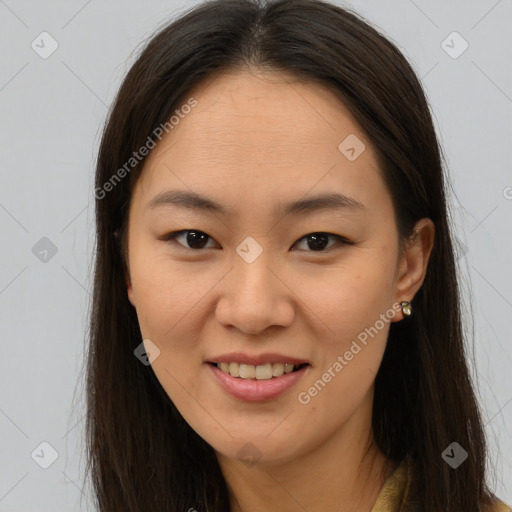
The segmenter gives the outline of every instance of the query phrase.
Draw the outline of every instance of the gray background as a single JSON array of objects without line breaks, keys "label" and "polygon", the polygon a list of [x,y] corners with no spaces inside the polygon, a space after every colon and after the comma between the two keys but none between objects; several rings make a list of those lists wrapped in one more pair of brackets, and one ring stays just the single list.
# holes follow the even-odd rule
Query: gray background
[{"label": "gray background", "polygon": [[[0,84],[1,160],[0,213],[2,244],[0,255],[1,386],[0,395],[1,464],[0,475],[0,512],[92,510],[90,489],[82,485],[83,464],[82,437],[84,409],[79,373],[82,365],[90,296],[94,226],[93,168],[102,125],[110,103],[141,42],[170,17],[194,5],[195,1],[56,1],[48,2],[0,0]],[[454,192],[452,201],[459,242],[465,301],[474,305],[465,322],[470,329],[474,322],[475,340],[469,351],[476,363],[476,377],[497,478],[490,483],[502,499],[512,503],[512,390],[511,381],[512,279],[510,226],[512,219],[511,131],[512,91],[511,1],[371,0],[348,3],[391,37],[407,55],[422,80],[430,100],[446,156]],[[56,51],[44,60],[31,46],[32,40],[42,48],[40,33],[46,31],[59,43]],[[59,455],[47,470],[38,465],[50,462],[51,449],[39,443],[48,442]],[[470,47],[455,59],[465,42],[449,34],[456,30]],[[47,236],[58,252],[42,252],[48,245]],[[45,39],[44,52],[51,48],[49,39]]]}]

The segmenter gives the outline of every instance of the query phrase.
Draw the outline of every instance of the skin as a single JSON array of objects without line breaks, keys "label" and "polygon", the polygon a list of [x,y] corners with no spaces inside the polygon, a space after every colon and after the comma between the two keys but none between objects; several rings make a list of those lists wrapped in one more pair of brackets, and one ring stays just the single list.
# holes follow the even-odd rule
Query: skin
[{"label": "skin", "polygon": [[[143,339],[150,339],[161,351],[151,365],[161,384],[189,425],[214,448],[229,488],[232,511],[370,511],[383,484],[396,466],[377,449],[372,437],[371,418],[375,376],[381,362],[389,330],[389,321],[307,405],[299,402],[296,396],[313,385],[362,332],[399,301],[411,300],[423,282],[434,238],[433,221],[421,218],[412,237],[401,252],[391,197],[380,173],[374,148],[347,108],[329,90],[282,73],[242,70],[214,77],[190,93],[199,103],[150,153],[132,195],[129,214],[127,294],[137,313]],[[258,403],[242,401],[224,392],[204,362],[229,351],[256,354],[274,352],[304,358],[312,365],[299,383],[274,400]],[[333,190],[358,200],[365,208],[330,210],[302,215],[273,216],[274,206]],[[149,209],[145,206],[155,195],[170,189],[193,191],[226,205],[230,213],[223,215],[168,204]],[[171,231],[199,230],[207,234],[206,249],[190,249],[185,236],[169,241],[160,239]],[[319,232],[343,236],[353,244],[343,244],[331,237],[324,252],[313,250],[304,236]],[[364,142],[366,149],[352,162],[337,147],[351,133]],[[264,250],[250,265],[235,250],[250,235]],[[248,443],[255,447],[253,465],[240,460],[237,454]],[[391,321],[403,320],[400,311]]]}]

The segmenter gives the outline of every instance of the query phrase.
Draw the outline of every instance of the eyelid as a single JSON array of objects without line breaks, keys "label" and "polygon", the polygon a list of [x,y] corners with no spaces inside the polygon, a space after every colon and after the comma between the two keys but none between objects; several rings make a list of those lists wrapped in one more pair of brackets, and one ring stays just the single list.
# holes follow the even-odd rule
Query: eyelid
[{"label": "eyelid", "polygon": [[[334,233],[323,231],[312,231],[299,238],[293,243],[292,248],[298,243],[309,236],[315,234],[323,234],[338,240],[338,244],[333,245],[327,249],[319,251],[303,251],[309,253],[326,254],[339,247],[340,243],[343,245],[355,245],[355,243],[343,236]],[[202,233],[207,236],[211,240],[217,241],[204,231],[197,229],[191,228],[171,232],[158,238],[161,240],[167,242],[174,241],[180,235],[187,232],[197,232]],[[177,242],[180,247],[191,252],[200,252],[212,248],[192,249],[187,247]]]},{"label": "eyelid", "polygon": [[[190,228],[188,229],[178,230],[166,234],[158,238],[160,240],[165,242],[169,242],[174,241],[179,236],[184,233],[191,232],[195,232],[202,233],[207,236],[211,240],[216,240],[204,231],[198,229]],[[211,248],[193,249],[189,248],[177,242],[176,242],[181,248],[191,252],[200,252]]]},{"label": "eyelid", "polygon": [[306,238],[311,235],[318,234],[327,235],[327,237],[337,240],[337,243],[335,243],[326,249],[319,251],[306,250],[303,252],[310,254],[329,254],[340,247],[340,245],[353,245],[353,242],[349,241],[346,237],[332,233],[323,231],[314,231],[304,235],[300,238],[293,244],[292,248],[300,242]]}]

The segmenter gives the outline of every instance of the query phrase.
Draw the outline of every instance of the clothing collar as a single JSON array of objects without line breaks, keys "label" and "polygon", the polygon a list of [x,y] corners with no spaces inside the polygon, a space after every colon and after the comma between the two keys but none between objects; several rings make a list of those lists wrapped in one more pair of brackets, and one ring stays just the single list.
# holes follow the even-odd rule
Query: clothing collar
[{"label": "clothing collar", "polygon": [[408,454],[399,464],[387,479],[383,486],[371,511],[372,512],[401,512],[405,500],[408,494],[412,479],[412,466],[410,457]]}]

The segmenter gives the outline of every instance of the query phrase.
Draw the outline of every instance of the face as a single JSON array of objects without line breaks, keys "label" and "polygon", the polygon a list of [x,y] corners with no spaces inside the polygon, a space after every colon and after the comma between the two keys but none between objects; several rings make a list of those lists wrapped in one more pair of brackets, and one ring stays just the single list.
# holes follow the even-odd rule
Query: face
[{"label": "face", "polygon": [[[188,424],[222,456],[231,458],[252,457],[268,463],[290,460],[314,449],[337,434],[355,413],[369,423],[373,393],[373,383],[383,355],[390,323],[403,318],[392,309],[398,300],[411,300],[414,283],[406,273],[419,267],[402,259],[391,197],[380,173],[375,150],[346,107],[330,92],[316,85],[297,82],[291,75],[239,71],[203,83],[190,94],[197,102],[151,152],[132,194],[129,214],[127,291],[138,316],[142,337],[160,350],[151,368]],[[192,193],[208,201],[194,201],[185,195]]]}]

